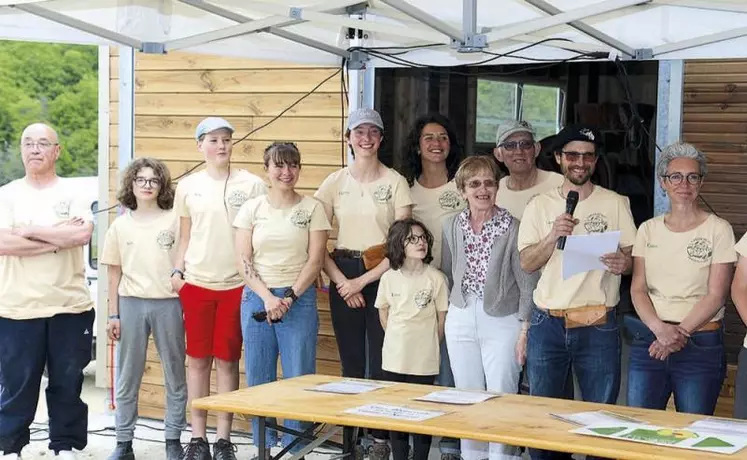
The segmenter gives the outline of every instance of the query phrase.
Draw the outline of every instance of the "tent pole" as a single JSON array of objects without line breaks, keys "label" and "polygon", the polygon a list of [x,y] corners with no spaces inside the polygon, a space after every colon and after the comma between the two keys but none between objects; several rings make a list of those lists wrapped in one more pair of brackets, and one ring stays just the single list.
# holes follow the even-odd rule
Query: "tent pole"
[{"label": "tent pole", "polygon": [[[684,60],[659,60],[656,125],[656,144],[663,148],[681,139],[683,100]],[[665,192],[661,187],[655,169],[654,171],[654,215],[661,215],[669,210],[669,200]],[[660,151],[656,149],[654,169],[661,155]]]},{"label": "tent pole", "polygon": [[131,47],[119,47],[119,111],[118,142],[118,165],[120,180],[125,169],[134,157],[134,83],[135,79],[134,70],[135,50]]},{"label": "tent pole", "polygon": [[[374,108],[375,82],[375,69],[370,59],[364,53],[353,53],[353,58],[347,61],[349,96],[348,113],[360,108]],[[354,35],[350,40],[350,47],[366,47],[365,43],[367,36],[364,31],[358,30],[352,30]],[[352,165],[353,159],[352,152],[348,148],[347,163]],[[363,21],[364,13],[355,13],[350,16]]]}]

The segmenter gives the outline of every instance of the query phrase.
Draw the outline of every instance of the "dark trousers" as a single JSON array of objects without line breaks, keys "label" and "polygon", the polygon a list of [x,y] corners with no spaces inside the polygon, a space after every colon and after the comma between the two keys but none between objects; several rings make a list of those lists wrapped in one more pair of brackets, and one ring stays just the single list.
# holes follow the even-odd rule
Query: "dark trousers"
[{"label": "dark trousers", "polygon": [[83,369],[91,360],[94,310],[78,314],[62,314],[49,318],[25,320],[12,320],[0,318],[0,451],[7,453],[19,453],[30,441],[30,427],[35,415],[43,372],[46,363],[49,379],[46,394],[49,417],[49,448],[55,452],[74,449],[81,450],[87,446],[88,407],[80,398],[83,381]]},{"label": "dark trousers", "polygon": [[[379,319],[378,311],[374,306],[379,284],[378,281],[365,286],[362,293],[367,305],[363,308],[350,308],[339,294],[335,283],[331,283],[329,293],[331,315],[332,323],[340,356],[343,377],[365,378],[367,366],[369,371],[369,378],[380,381],[383,377],[381,366],[384,332]],[[348,279],[354,279],[366,272],[362,259],[351,258],[336,256],[334,260],[338,267]],[[388,438],[388,432],[383,430],[369,430],[375,438],[384,439]]]},{"label": "dark trousers", "polygon": [[[390,438],[393,457],[394,460],[407,460],[409,452],[409,433],[390,431]],[[433,385],[437,376],[433,375],[426,376],[402,374],[384,371],[384,379],[393,382]],[[432,438],[430,435],[412,434],[414,451],[413,460],[427,460],[429,454]]]}]

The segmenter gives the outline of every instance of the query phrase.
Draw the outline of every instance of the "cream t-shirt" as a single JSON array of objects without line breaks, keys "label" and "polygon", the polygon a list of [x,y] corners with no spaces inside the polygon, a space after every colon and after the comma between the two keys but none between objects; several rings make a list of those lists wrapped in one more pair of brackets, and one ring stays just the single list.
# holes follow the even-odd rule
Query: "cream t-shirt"
[{"label": "cream t-shirt", "polygon": [[[596,305],[616,306],[619,301],[619,289],[621,277],[604,270],[596,270],[577,274],[566,280],[562,279],[562,265],[563,251],[555,249],[545,266],[541,270],[541,276],[533,296],[536,305],[545,309],[560,309]],[[574,228],[574,235],[597,233],[621,230],[620,248],[631,247],[635,241],[636,230],[629,204],[629,198],[596,185],[590,196],[578,203],[573,216],[580,221]],[[520,224],[518,239],[519,251],[537,243],[549,233],[556,218],[565,212],[566,200],[557,188],[533,198],[527,206]]]},{"label": "cream t-shirt", "polygon": [[[62,249],[57,252],[25,257],[13,256],[0,256],[0,317],[16,320],[47,318],[64,313],[81,313],[92,309],[94,305],[86,282],[83,246]],[[40,190],[29,185],[26,179],[22,178],[11,182],[0,188],[0,229],[9,230],[15,227],[32,226],[53,226],[76,217],[82,218],[87,223],[93,223],[93,216],[89,203],[83,199],[73,184],[64,178],[59,178],[54,185]]]},{"label": "cream t-shirt", "polygon": [[440,269],[442,242],[442,226],[445,219],[457,213],[466,207],[466,202],[458,191],[454,180],[450,181],[440,187],[434,188],[425,188],[416,180],[410,190],[410,194],[414,204],[412,213],[414,218],[424,223],[428,230],[433,234],[434,242],[432,252],[433,260],[430,264]]},{"label": "cream t-shirt", "polygon": [[382,351],[382,369],[391,372],[412,375],[435,375],[439,374],[440,352],[437,312],[445,312],[448,308],[448,289],[445,275],[429,264],[421,275],[409,276],[404,274],[399,270],[388,270],[381,278],[375,303],[375,308],[388,308],[389,312]]},{"label": "cream t-shirt", "polygon": [[[643,223],[639,228],[633,251],[633,257],[643,257],[645,264],[645,276],[649,294],[658,317],[663,321],[680,322],[687,316],[698,301],[708,293],[709,270],[712,264],[731,263],[736,262],[735,240],[732,227],[728,222],[714,215],[710,215],[701,225],[687,232],[673,232],[666,227],[663,216],[657,216]],[[721,320],[725,314],[723,306],[712,320]]]},{"label": "cream t-shirt", "polygon": [[339,227],[336,248],[363,251],[368,248],[385,242],[388,230],[395,218],[395,210],[412,204],[408,185],[404,177],[392,169],[388,169],[385,175],[376,181],[368,183],[360,183],[348,172],[350,168],[346,167],[329,175],[315,192],[315,197],[325,204],[332,207]]},{"label": "cream t-shirt", "polygon": [[173,258],[177,247],[178,221],[174,211],[169,209],[152,221],[144,221],[136,220],[129,211],[116,218],[107,232],[105,242],[99,260],[101,264],[121,266],[122,276],[118,290],[120,296],[156,299],[177,298],[178,294],[173,291],[170,280],[170,274],[173,267]]},{"label": "cream t-shirt", "polygon": [[297,204],[290,208],[282,209],[273,208],[265,194],[248,201],[242,206],[233,224],[237,228],[252,230],[253,263],[258,274],[268,288],[289,287],[295,282],[309,258],[309,233],[315,231],[330,231],[331,227],[324,211],[322,204],[313,198],[306,196]]},{"label": "cream t-shirt", "polygon": [[[747,232],[738,241],[735,246],[735,250],[738,255],[742,257],[747,257]],[[743,344],[744,347],[747,348],[747,337],[746,335]]]},{"label": "cream t-shirt", "polygon": [[555,172],[538,169],[536,182],[534,186],[528,189],[519,191],[513,191],[508,188],[508,183],[509,175],[501,178],[496,198],[496,204],[501,207],[509,211],[516,219],[521,220],[525,209],[530,200],[538,195],[552,190],[562,186],[564,181],[564,176]]},{"label": "cream t-shirt", "polygon": [[188,283],[201,287],[214,290],[229,290],[243,285],[243,280],[238,271],[236,261],[233,222],[241,206],[248,200],[266,193],[267,187],[261,179],[245,170],[232,170],[228,183],[223,179],[213,179],[204,170],[188,176],[179,181],[176,191],[175,206],[178,216],[191,218],[191,231],[189,245],[185,255],[185,279]]}]

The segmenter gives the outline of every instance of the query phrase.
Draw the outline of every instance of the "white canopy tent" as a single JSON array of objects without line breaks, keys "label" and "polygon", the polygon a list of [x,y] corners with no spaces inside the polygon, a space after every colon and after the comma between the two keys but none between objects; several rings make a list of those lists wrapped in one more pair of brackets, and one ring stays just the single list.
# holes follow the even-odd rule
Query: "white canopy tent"
[{"label": "white canopy tent", "polygon": [[[329,66],[347,65],[350,72],[350,108],[373,105],[373,71],[374,67],[488,65],[581,59],[660,60],[656,141],[662,146],[679,138],[682,107],[683,60],[705,58],[747,58],[747,1],[737,0],[301,0],[0,0],[0,39],[72,43],[120,47],[119,93],[119,164],[122,169],[133,158],[134,93],[134,55],[139,52],[160,54],[180,50],[189,52]],[[99,163],[101,172],[108,169],[108,53],[102,53],[100,72]],[[108,173],[101,173],[99,210],[107,206]],[[99,360],[97,385],[106,386],[105,360]],[[104,212],[99,219],[100,245],[109,222]],[[99,290],[99,304],[106,304],[105,282]],[[656,194],[656,210],[666,205],[661,192]],[[97,352],[101,357],[106,351],[105,341],[99,341]],[[106,317],[99,314],[101,331]]]}]

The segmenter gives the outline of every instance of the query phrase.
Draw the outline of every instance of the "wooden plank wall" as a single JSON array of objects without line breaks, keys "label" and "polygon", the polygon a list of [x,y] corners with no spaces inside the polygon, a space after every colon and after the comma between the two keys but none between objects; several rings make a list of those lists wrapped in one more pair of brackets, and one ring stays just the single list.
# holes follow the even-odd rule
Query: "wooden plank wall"
[{"label": "wooden plank wall", "polygon": [[[747,194],[747,76],[747,60],[694,60],[685,63],[683,106],[683,139],[695,145],[707,155],[709,172],[701,194],[717,214],[732,223],[737,240],[747,231],[747,204],[744,198]],[[742,346],[745,333],[745,327],[731,302],[729,302],[725,322],[726,333],[725,337],[729,364],[729,370],[717,411],[722,415],[731,415],[734,393],[734,384],[737,356]]]},{"label": "wooden plank wall", "polygon": [[[179,53],[166,55],[136,55],[134,157],[150,156],[165,161],[174,177],[186,172],[202,160],[201,154],[197,152],[193,135],[198,122],[205,116],[223,116],[237,128],[235,138],[241,138],[250,131],[267,123],[337,70],[333,68],[317,68],[291,64]],[[312,194],[327,175],[339,168],[346,158],[342,138],[342,123],[346,115],[341,94],[340,76],[333,78],[281,117],[234,147],[233,160],[235,164],[263,177],[262,154],[266,145],[275,140],[296,142],[302,154],[303,167],[298,185],[301,193]],[[139,409],[141,416],[162,419],[164,414],[165,397],[161,364],[151,338],[144,378],[140,393]],[[317,348],[317,373],[340,375],[339,357],[332,328],[327,293],[319,292],[319,312],[320,326]],[[112,47],[110,62],[110,202],[114,203],[114,195],[118,186],[118,96],[119,74],[117,50]],[[240,384],[245,388],[244,365],[242,358]],[[248,429],[246,423],[237,421],[237,429]],[[215,373],[211,387],[215,392]],[[214,426],[215,419],[211,417],[209,423]]]}]

